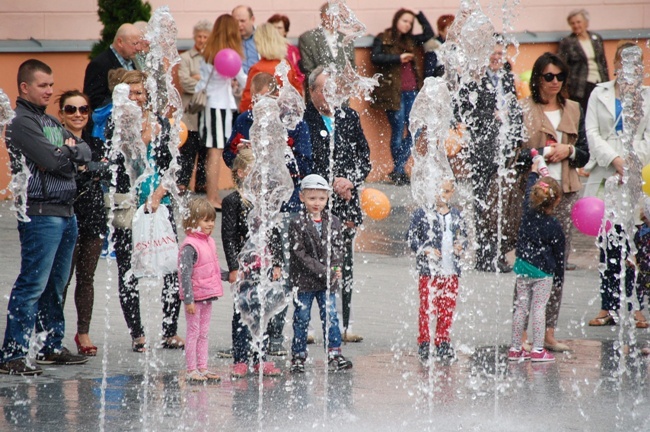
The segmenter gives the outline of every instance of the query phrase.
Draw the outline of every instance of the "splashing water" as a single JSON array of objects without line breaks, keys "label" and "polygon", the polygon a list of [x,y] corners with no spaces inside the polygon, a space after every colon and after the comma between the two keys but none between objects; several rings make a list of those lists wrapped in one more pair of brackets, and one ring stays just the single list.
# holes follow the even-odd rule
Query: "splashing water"
[{"label": "splashing water", "polygon": [[[146,53],[145,70],[148,76],[145,85],[149,94],[155,96],[150,98],[152,111],[163,115],[171,109],[173,121],[169,132],[168,146],[173,159],[161,180],[162,186],[174,197],[174,201],[182,204],[184,200],[179,200],[179,192],[176,181],[176,174],[180,167],[177,161],[179,153],[178,147],[180,142],[180,124],[183,112],[180,94],[174,85],[172,73],[174,67],[181,62],[176,44],[177,36],[177,30],[176,23],[166,5],[155,10],[148,24],[144,39],[150,43],[150,51]],[[182,207],[181,214],[185,211]]]},{"label": "splashing water", "polygon": [[[284,124],[295,126],[305,108],[302,100],[293,98],[295,90],[290,86],[284,86],[277,100],[268,96],[261,97],[253,107],[254,122],[250,130],[251,144],[255,160],[250,172],[243,183],[243,195],[253,206],[248,217],[249,237],[238,258],[242,276],[231,288],[235,298],[235,306],[241,314],[242,322],[250,329],[255,349],[261,352],[266,327],[270,319],[284,308],[288,301],[283,282],[271,280],[273,257],[270,235],[279,222],[278,217],[282,203],[290,198],[294,188],[290,175],[285,163],[285,153],[287,146],[287,131]],[[287,84],[286,69],[280,67],[280,72]]]},{"label": "splashing water", "polygon": [[[23,153],[14,153],[11,163],[12,175],[8,188],[13,198],[13,202],[10,209],[16,212],[17,221],[28,222],[31,220],[26,213],[27,193],[27,188],[31,172],[28,167]],[[0,134],[3,140],[6,127],[15,117],[15,113],[11,106],[10,98],[0,88]]]}]

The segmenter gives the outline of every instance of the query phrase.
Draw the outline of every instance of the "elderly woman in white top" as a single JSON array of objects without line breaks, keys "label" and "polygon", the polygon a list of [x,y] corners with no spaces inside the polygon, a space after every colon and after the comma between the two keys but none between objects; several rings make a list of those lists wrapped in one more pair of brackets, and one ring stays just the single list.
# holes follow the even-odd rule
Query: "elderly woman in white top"
[{"label": "elderly woman in white top", "polygon": [[[217,53],[223,49],[230,48],[243,57],[241,38],[237,21],[231,15],[225,14],[218,17],[214,25],[202,54],[203,58],[200,67],[200,79],[194,91],[199,92],[207,88],[207,104],[204,112],[199,113],[199,133],[208,150],[206,165],[206,188],[207,198],[217,211],[221,211],[221,198],[218,192],[218,184],[220,169],[222,165],[222,153],[226,142],[231,133],[233,123],[236,117],[237,105],[233,92],[233,80],[221,75],[214,70],[214,59]],[[243,88],[248,77],[241,69],[235,78],[238,84]]]},{"label": "elderly woman in white top", "polygon": [[[616,79],[598,85],[592,93],[589,100],[587,114],[585,123],[591,158],[589,163],[590,175],[587,179],[584,195],[604,197],[604,182],[613,175],[624,176],[625,161],[621,156],[623,152],[621,137],[623,131],[622,106],[618,81]],[[622,243],[626,240],[621,226],[617,225],[608,233],[608,244],[606,249],[601,249],[601,263],[606,264],[605,270],[601,272],[601,309],[598,315],[588,323],[592,326],[615,325],[620,302],[620,275],[622,266],[626,266],[626,292],[631,296],[634,282],[634,269],[625,265],[629,250],[612,243],[617,236]],[[644,88],[644,117],[636,132],[633,142],[633,146],[643,165],[650,163],[650,89]],[[637,46],[632,41],[620,41],[614,59],[615,71],[620,70],[622,63],[622,52],[625,48]],[[641,310],[635,311],[636,327],[647,328],[648,324],[642,313],[643,305],[642,292],[637,291]]]}]

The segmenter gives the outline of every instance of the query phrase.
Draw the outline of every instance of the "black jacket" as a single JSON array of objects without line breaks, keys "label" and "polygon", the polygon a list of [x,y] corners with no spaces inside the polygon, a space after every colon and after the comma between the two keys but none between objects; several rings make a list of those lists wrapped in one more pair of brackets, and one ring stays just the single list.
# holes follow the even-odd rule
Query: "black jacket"
[{"label": "black jacket", "polygon": [[87,66],[85,73],[83,91],[90,99],[91,107],[93,110],[101,106],[105,99],[111,96],[108,85],[108,72],[113,69],[117,69],[123,67],[111,49],[110,48],[105,51],[93,59]]},{"label": "black jacket", "polygon": [[[358,225],[363,222],[359,199],[358,187],[362,185],[371,170],[370,153],[367,141],[363,132],[358,113],[349,107],[343,107],[335,112],[334,120],[335,126],[335,141],[333,155],[333,176],[346,178],[354,184],[351,201],[345,201],[334,193],[332,200],[332,211],[342,222],[351,221]],[[330,136],[321,115],[310,101],[307,107],[303,118],[309,128],[312,146],[313,169],[312,173],[320,175],[330,182]]]},{"label": "black jacket", "polygon": [[338,286],[333,267],[341,267],[343,263],[343,246],[341,221],[332,214],[331,225],[331,259],[328,266],[327,258],[328,250],[328,232],[329,217],[326,211],[322,213],[322,230],[320,234],[310,216],[305,210],[294,216],[289,225],[289,249],[290,253],[289,272],[289,283],[291,288],[297,287],[299,292],[313,292],[327,289],[327,272],[330,271],[330,289],[335,290]]},{"label": "black jacket", "polygon": [[524,210],[520,226],[516,249],[516,256],[548,274],[553,275],[555,284],[561,284],[564,278],[565,258],[565,236],[560,223],[555,217],[531,208],[529,202],[531,188],[539,178],[538,173],[530,172],[526,189],[526,197],[524,203]]},{"label": "black jacket", "polygon": [[[53,117],[45,113],[46,107],[39,106],[19,97],[16,104],[16,116],[6,130],[6,141],[11,163],[12,172],[14,175],[22,171],[21,155],[24,155],[27,166],[31,174],[27,188],[27,215],[73,216],[73,204],[76,194],[75,177],[77,173],[77,164],[83,165],[91,161],[91,152],[89,146],[83,141],[76,138]],[[75,139],[77,145],[70,147],[63,143],[70,138]]]}]

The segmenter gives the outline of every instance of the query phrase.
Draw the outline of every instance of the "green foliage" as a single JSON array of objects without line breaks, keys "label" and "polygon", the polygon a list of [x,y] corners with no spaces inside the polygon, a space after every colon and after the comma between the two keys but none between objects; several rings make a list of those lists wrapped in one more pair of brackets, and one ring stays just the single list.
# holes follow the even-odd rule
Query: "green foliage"
[{"label": "green foliage", "polygon": [[151,16],[152,8],[149,2],[142,2],[142,0],[98,0],[98,13],[100,21],[105,25],[101,33],[101,37],[100,41],[94,44],[89,58],[92,59],[109,48],[119,27],[125,23],[132,23],[138,21],[149,21]]}]

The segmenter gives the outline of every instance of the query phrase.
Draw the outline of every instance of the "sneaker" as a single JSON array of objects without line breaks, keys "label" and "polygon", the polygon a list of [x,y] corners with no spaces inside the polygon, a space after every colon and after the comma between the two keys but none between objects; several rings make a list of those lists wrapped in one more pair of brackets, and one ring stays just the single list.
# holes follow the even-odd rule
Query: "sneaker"
[{"label": "sneaker", "polygon": [[455,352],[452,346],[447,342],[441,342],[437,347],[437,357],[443,360],[448,360],[455,359]]},{"label": "sneaker", "polygon": [[348,360],[343,356],[338,353],[330,358],[328,363],[328,367],[330,371],[339,371],[349,369],[353,367],[352,361]]},{"label": "sneaker", "polygon": [[424,342],[419,345],[418,354],[419,358],[421,361],[425,361],[429,359],[430,353],[430,343],[428,342]]},{"label": "sneaker", "polygon": [[294,357],[291,362],[291,367],[290,372],[293,373],[304,373],[305,371],[305,363],[306,359],[301,357]]},{"label": "sneaker", "polygon": [[508,361],[515,362],[521,362],[532,359],[531,358],[531,354],[530,352],[523,349],[519,350],[515,350],[511,348],[508,352]]},{"label": "sneaker", "polygon": [[32,365],[28,364],[26,358],[19,358],[17,359],[11,360],[0,364],[0,374],[18,375],[25,376],[33,376],[42,374],[43,370],[37,365]]},{"label": "sneaker", "polygon": [[364,340],[362,336],[345,331],[342,338],[343,342],[350,343],[358,343]]},{"label": "sneaker", "polygon": [[[276,365],[272,362],[263,362],[263,371],[262,369],[263,376],[269,377],[273,377],[282,376],[282,371],[278,368],[274,366]],[[260,366],[258,362],[254,367],[254,372],[258,375],[259,371]]]},{"label": "sneaker", "polygon": [[237,363],[232,366],[230,374],[231,378],[236,379],[245,378],[248,373],[248,365],[245,363]]},{"label": "sneaker", "polygon": [[267,352],[268,355],[277,356],[284,356],[288,354],[287,350],[284,347],[281,341],[273,341],[268,344],[270,345],[269,346]]},{"label": "sneaker", "polygon": [[83,364],[88,361],[88,357],[81,355],[77,355],[70,352],[67,348],[63,347],[61,350],[46,354],[41,353],[37,354],[36,363],[46,365],[72,365]]},{"label": "sneaker", "polygon": [[545,349],[540,352],[536,351],[532,351],[530,355],[531,357],[531,361],[534,362],[551,362],[555,361],[555,357],[550,353],[546,350]]}]

